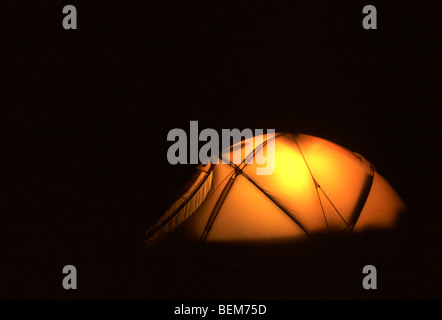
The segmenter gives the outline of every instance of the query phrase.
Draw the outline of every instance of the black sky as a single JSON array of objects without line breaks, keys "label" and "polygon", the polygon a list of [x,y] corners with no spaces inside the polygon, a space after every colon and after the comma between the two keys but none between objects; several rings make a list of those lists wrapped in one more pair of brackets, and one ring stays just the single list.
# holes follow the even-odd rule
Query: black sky
[{"label": "black sky", "polygon": [[[436,11],[415,1],[370,2],[378,9],[378,29],[368,31],[361,28],[363,1],[263,1],[167,1],[75,2],[78,12],[78,30],[64,30],[61,23],[63,3],[18,3],[1,9],[2,86],[1,111],[2,181],[5,186],[0,236],[3,255],[0,298],[115,298],[250,297],[309,298],[324,297],[441,298],[440,212],[439,203],[440,153],[440,18]],[[195,165],[171,166],[167,161],[167,132],[174,128],[188,129],[190,120],[198,120],[201,128],[271,128],[282,131],[312,134],[335,142],[363,155],[372,162],[400,194],[409,209],[396,234],[369,237],[353,245],[341,244],[332,250],[295,253],[304,257],[304,264],[293,263],[298,275],[280,261],[277,266],[263,265],[252,257],[218,272],[216,285],[207,292],[206,274],[183,280],[177,277],[160,285],[156,273],[163,277],[180,267],[192,269],[194,260],[202,259],[205,270],[214,267],[197,253],[157,252],[150,257],[138,250],[139,237],[164,211],[183,183],[192,176]],[[370,296],[359,288],[360,268],[374,260],[388,275],[384,289]],[[74,264],[84,276],[84,288],[69,294],[61,288],[61,270],[65,264]],[[251,264],[265,285],[258,291],[245,276]],[[318,279],[332,279],[336,286],[333,290]]]}]

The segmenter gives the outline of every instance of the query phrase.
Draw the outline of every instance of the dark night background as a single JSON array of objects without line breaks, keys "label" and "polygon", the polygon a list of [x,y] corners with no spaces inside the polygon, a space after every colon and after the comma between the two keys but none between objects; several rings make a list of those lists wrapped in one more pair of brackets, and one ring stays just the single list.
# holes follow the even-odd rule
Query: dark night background
[{"label": "dark night background", "polygon": [[[265,1],[129,1],[110,3],[106,1],[26,3],[17,1],[14,5],[1,4],[1,182],[4,186],[0,230],[0,299],[258,299],[441,299],[442,277],[440,179],[440,80],[440,11],[416,1]],[[162,246],[146,251],[140,249],[142,234],[167,208],[177,191],[196,169],[194,165],[171,166],[167,161],[167,132],[174,128],[189,129],[189,120],[199,120],[199,128],[265,128],[316,135],[339,144],[368,158],[401,195],[408,209],[396,231],[332,241],[327,245],[308,244],[293,248],[251,251],[168,247]],[[368,263],[378,268],[378,291],[363,291],[361,269]],[[62,29],[62,7],[68,3],[78,7],[78,30]],[[62,289],[62,268],[69,263],[78,268],[78,291]],[[378,31],[362,29],[362,8],[371,3],[378,9]]]}]

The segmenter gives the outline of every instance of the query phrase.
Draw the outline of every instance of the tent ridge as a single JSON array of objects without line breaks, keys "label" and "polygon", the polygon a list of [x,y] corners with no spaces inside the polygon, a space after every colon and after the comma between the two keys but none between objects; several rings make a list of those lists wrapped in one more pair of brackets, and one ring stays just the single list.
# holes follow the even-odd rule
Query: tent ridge
[{"label": "tent ridge", "polygon": [[372,165],[370,168],[370,172],[369,179],[366,183],[364,188],[359,198],[354,211],[351,216],[355,215],[354,223],[352,224],[352,228],[350,229],[350,233],[352,232],[355,226],[358,221],[369,195],[373,184],[375,168]]},{"label": "tent ridge", "polygon": [[296,139],[296,137],[292,136],[302,157],[307,168],[314,183],[316,192],[321,209],[327,229],[328,233],[330,231],[329,226],[325,212],[323,206],[318,190],[319,187],[320,189],[320,185],[319,184],[313,175],[313,174],[301,149]]},{"label": "tent ridge", "polygon": [[319,187],[321,188],[319,188],[329,202],[337,213],[342,220],[350,231],[352,229],[348,222],[347,222],[336,207],[331,200],[327,195],[323,189],[323,188]]},{"label": "tent ridge", "polygon": [[236,170],[230,178],[216,203],[213,209],[203,232],[200,239],[201,242],[205,241],[220,210],[232,186],[236,179],[238,170]]},{"label": "tent ridge", "polygon": [[264,190],[254,181],[246,174],[243,172],[241,172],[242,175],[256,187],[268,198],[281,210],[294,222],[310,237],[311,237],[310,233],[306,230],[304,226],[300,225],[302,224],[296,220],[293,216],[289,214],[285,208],[280,205],[277,201]]}]

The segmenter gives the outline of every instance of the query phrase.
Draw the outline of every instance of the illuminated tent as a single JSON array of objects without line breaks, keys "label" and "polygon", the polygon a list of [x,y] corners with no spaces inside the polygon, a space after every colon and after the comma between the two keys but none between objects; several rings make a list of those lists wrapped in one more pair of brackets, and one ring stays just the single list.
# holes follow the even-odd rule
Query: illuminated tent
[{"label": "illuminated tent", "polygon": [[[319,235],[328,234],[347,234],[373,229],[388,229],[394,227],[400,214],[405,208],[404,204],[393,188],[375,169],[372,164],[361,156],[327,140],[307,135],[279,133],[271,137],[261,136],[262,144],[256,145],[253,138],[248,139],[229,148],[231,158],[238,151],[241,155],[241,164],[200,164],[193,179],[189,182],[190,186],[155,224],[148,229],[145,236],[145,243],[147,247],[163,238],[173,236],[183,240],[217,243],[270,242],[314,238]],[[257,168],[262,165],[252,160],[270,147],[274,147],[274,157],[275,165],[273,173],[268,175],[257,175]]]}]

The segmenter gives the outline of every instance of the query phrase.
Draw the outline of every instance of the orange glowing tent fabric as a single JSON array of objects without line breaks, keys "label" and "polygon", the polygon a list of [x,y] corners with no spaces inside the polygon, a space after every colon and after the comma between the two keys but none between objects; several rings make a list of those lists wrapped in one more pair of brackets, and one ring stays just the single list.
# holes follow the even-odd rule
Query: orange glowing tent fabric
[{"label": "orange glowing tent fabric", "polygon": [[253,138],[244,141],[230,148],[230,155],[236,152],[241,152],[242,164],[215,164],[199,165],[189,188],[145,234],[145,244],[148,246],[166,237],[174,236],[184,240],[218,243],[238,243],[282,241],[312,238],[320,234],[330,234],[360,232],[371,229],[388,229],[394,227],[400,214],[405,208],[404,204],[390,184],[375,170],[374,166],[363,157],[327,140],[307,135],[279,133],[269,139],[264,135],[263,144],[274,147],[275,167],[273,173],[268,175],[256,175],[257,169],[260,165],[252,160],[266,149],[253,146],[253,152],[245,155],[246,146],[254,142]]}]

